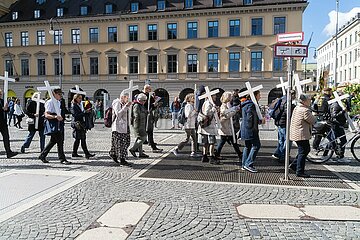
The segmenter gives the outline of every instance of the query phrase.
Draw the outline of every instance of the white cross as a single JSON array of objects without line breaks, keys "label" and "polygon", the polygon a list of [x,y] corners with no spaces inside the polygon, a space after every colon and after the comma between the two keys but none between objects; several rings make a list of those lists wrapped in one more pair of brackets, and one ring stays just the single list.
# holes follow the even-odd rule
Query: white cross
[{"label": "white cross", "polygon": [[128,88],[123,90],[124,93],[129,93],[129,99],[131,103],[133,101],[133,97],[132,94],[134,90],[138,90],[139,89],[138,85],[133,86],[135,85],[133,85],[133,80],[130,80],[129,82],[129,86]]},{"label": "white cross", "polygon": [[47,91],[52,101],[53,101],[55,110],[57,115],[60,116],[61,116],[61,111],[59,105],[57,104],[58,100],[54,97],[53,92],[54,89],[60,89],[60,87],[58,86],[50,86],[49,81],[44,81],[45,85],[45,87],[37,87],[37,90],[40,91]]},{"label": "white cross", "polygon": [[[201,100],[207,98],[211,104],[215,107],[215,103],[213,101],[212,96],[217,94],[218,92],[219,94],[219,89],[218,89],[211,91],[210,90],[208,86],[206,86],[205,89],[206,92],[203,95],[199,96],[199,100]],[[218,131],[219,130],[221,126],[220,125],[220,120],[218,115],[216,111],[214,114],[214,115],[217,127]]]},{"label": "white cross", "polygon": [[45,103],[45,101],[41,99],[41,93],[39,92],[35,92],[32,96],[31,100],[36,102],[36,112],[35,125],[35,129],[38,129],[39,123],[39,115],[40,107],[40,103]]},{"label": "white cross", "polygon": [[75,85],[75,89],[70,89],[70,92],[77,94],[84,95],[86,96],[86,92],[80,90],[80,87],[77,85]]},{"label": "white cross", "polygon": [[8,104],[7,103],[8,93],[8,82],[15,82],[15,79],[10,78],[8,77],[8,73],[9,72],[5,71],[4,76],[5,77],[1,76],[0,75],[0,80],[3,80],[4,82],[4,87],[3,91],[4,99],[4,105]]},{"label": "white cross", "polygon": [[276,88],[281,88],[282,90],[283,96],[287,95],[286,94],[286,90],[288,87],[288,82],[284,82],[282,77],[280,77],[280,81],[281,83],[277,85],[276,84]]},{"label": "white cross", "polygon": [[302,86],[303,85],[304,85],[312,82],[313,80],[312,79],[308,79],[300,81],[299,76],[300,75],[296,74],[294,75],[294,79],[295,81],[294,86],[296,89],[297,95],[298,93],[298,99],[302,93],[303,95]]},{"label": "white cross", "polygon": [[254,94],[254,92],[259,90],[263,88],[263,86],[261,85],[257,86],[253,88],[252,88],[250,83],[248,82],[245,83],[245,84],[248,90],[244,91],[240,93],[239,92],[239,97],[244,97],[242,96],[250,95],[251,100],[252,100],[255,105],[256,111],[258,116],[261,121],[263,117],[260,110],[259,106],[257,102],[257,100]]},{"label": "white cross", "polygon": [[[349,97],[348,93],[341,96],[340,97],[336,91],[334,91],[333,94],[335,98],[329,101],[328,102],[329,105],[333,103],[337,102],[343,110],[346,110],[346,108],[342,102],[342,99],[345,99]],[[347,112],[345,112],[345,116],[347,120],[352,131],[355,131],[356,129],[352,120],[349,116]]]}]

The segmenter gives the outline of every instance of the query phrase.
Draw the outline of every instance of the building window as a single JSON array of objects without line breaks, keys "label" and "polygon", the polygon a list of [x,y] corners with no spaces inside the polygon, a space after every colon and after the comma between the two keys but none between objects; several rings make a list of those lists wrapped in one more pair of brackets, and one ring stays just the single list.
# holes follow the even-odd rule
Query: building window
[{"label": "building window", "polygon": [[277,34],[284,33],[287,31],[285,30],[286,24],[286,17],[275,17],[274,20],[274,33],[275,35]]},{"label": "building window", "polygon": [[117,42],[117,27],[108,27],[108,42]]},{"label": "building window", "polygon": [[358,32],[356,30],[354,40],[355,44],[356,43],[358,39]]},{"label": "building window", "polygon": [[356,80],[357,76],[357,66],[355,66],[354,69],[354,77]]},{"label": "building window", "polygon": [[129,41],[138,41],[138,25],[130,25],[129,28]]},{"label": "building window", "polygon": [[138,72],[138,56],[129,56],[129,73],[132,74],[137,74]]},{"label": "building window", "polygon": [[98,57],[91,57],[90,60],[90,75],[98,75]]},{"label": "building window", "polygon": [[113,4],[106,4],[105,7],[105,12],[106,14],[110,14],[113,13]]},{"label": "building window", "polygon": [[14,76],[13,63],[13,61],[11,60],[6,60],[5,63],[5,69],[8,73],[9,76]]},{"label": "building window", "polygon": [[177,39],[177,23],[168,23],[167,25],[168,35],[168,39]]},{"label": "building window", "polygon": [[277,71],[279,72],[284,70],[284,67],[283,69],[284,65],[283,58],[279,57],[274,57],[273,60],[273,71]]},{"label": "building window", "polygon": [[64,13],[64,9],[62,8],[57,8],[57,17],[63,17]]},{"label": "building window", "polygon": [[108,57],[108,64],[109,74],[117,74],[117,57]]},{"label": "building window", "polygon": [[62,41],[62,30],[54,30],[54,44],[58,44],[60,43],[61,45]]},{"label": "building window", "polygon": [[218,21],[208,21],[208,37],[218,37]]},{"label": "building window", "polygon": [[157,73],[157,55],[149,55],[148,58],[148,73]]},{"label": "building window", "polygon": [[57,77],[58,76],[61,74],[63,65],[62,62],[63,64],[62,58],[61,61],[61,67],[60,64],[60,60],[59,58],[55,58],[54,61],[54,73]]},{"label": "building window", "polygon": [[168,67],[168,71],[166,72],[171,73],[177,73],[177,55],[168,55],[167,58]]},{"label": "building window", "polygon": [[45,31],[43,30],[39,30],[41,31],[37,31],[37,45],[45,45]]},{"label": "building window", "polygon": [[34,10],[34,17],[35,19],[40,18],[40,10]]},{"label": "building window", "polygon": [[197,54],[188,54],[187,57],[187,68],[189,73],[196,73],[197,71]]},{"label": "building window", "polygon": [[17,20],[18,18],[18,12],[14,11],[16,12],[12,12],[12,20]]},{"label": "building window", "polygon": [[208,72],[218,72],[218,62],[219,64],[218,57],[218,53],[209,53],[208,56]]},{"label": "building window", "polygon": [[254,2],[252,0],[244,0],[244,5],[250,5]]},{"label": "building window", "polygon": [[229,36],[240,36],[240,20],[238,19],[234,20],[230,20],[229,23],[229,27],[230,31],[229,32]]},{"label": "building window", "polygon": [[80,29],[72,29],[71,31],[72,39],[72,43],[75,44],[79,44],[80,42]]},{"label": "building window", "polygon": [[354,52],[354,61],[357,61],[358,55],[357,57],[358,53],[357,49],[355,49]]},{"label": "building window", "polygon": [[157,40],[157,25],[155,24],[149,24],[148,27],[148,40]]},{"label": "building window", "polygon": [[253,51],[255,52],[251,52],[251,71],[254,72],[262,71],[262,52],[260,51]]},{"label": "building window", "polygon": [[263,19],[261,18],[253,18],[252,21],[251,35],[262,35],[262,31]]},{"label": "building window", "polygon": [[138,2],[135,2],[131,3],[131,12],[133,13],[137,13],[139,9],[139,3]]},{"label": "building window", "polygon": [[89,37],[90,43],[97,43],[98,41],[99,32],[98,28],[90,28],[89,31]]},{"label": "building window", "polygon": [[185,8],[193,8],[193,0],[185,0]]},{"label": "building window", "polygon": [[164,0],[158,0],[157,3],[157,10],[161,11],[164,10],[165,10],[166,6],[166,1]]},{"label": "building window", "polygon": [[29,35],[27,31],[23,31],[25,32],[21,32],[21,46],[28,46],[29,44]]},{"label": "building window", "polygon": [[37,3],[40,5],[46,2],[46,0],[36,0],[36,4]]},{"label": "building window", "polygon": [[222,5],[222,0],[214,0],[214,7],[221,7]]},{"label": "building window", "polygon": [[198,33],[197,24],[198,26],[197,22],[188,22],[187,25],[187,37],[188,39],[192,39],[197,38],[197,31]]},{"label": "building window", "polygon": [[88,6],[81,6],[80,9],[80,15],[85,16],[83,15],[88,15]]},{"label": "building window", "polygon": [[21,59],[21,72],[22,76],[29,76],[29,60],[27,59]]},{"label": "building window", "polygon": [[6,33],[5,34],[5,46],[8,47],[12,47],[13,45],[13,40],[12,33],[10,32]]},{"label": "building window", "polygon": [[80,58],[72,58],[72,75],[80,75]]},{"label": "building window", "polygon": [[345,38],[344,43],[345,47],[344,45],[344,48],[347,48],[347,38]]},{"label": "building window", "polygon": [[344,65],[348,64],[347,63],[347,54],[345,54],[344,57]]},{"label": "building window", "polygon": [[349,63],[353,62],[352,61],[352,52],[349,52]]},{"label": "building window", "polygon": [[232,52],[234,53],[229,53],[229,72],[239,72],[240,70],[240,53],[238,52]]},{"label": "building window", "polygon": [[37,60],[38,64],[38,74],[39,76],[43,76],[46,75],[46,64],[45,59],[39,59]]},{"label": "building window", "polygon": [[349,40],[349,44],[351,47],[352,43],[352,35],[350,35]]}]

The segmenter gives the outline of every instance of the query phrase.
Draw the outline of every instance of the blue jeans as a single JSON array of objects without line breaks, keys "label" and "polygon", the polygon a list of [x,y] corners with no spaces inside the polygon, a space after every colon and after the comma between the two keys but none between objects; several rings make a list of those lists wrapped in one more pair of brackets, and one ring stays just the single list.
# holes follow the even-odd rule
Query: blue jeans
[{"label": "blue jeans", "polygon": [[278,127],[278,144],[274,154],[277,157],[281,160],[283,160],[285,159],[286,141],[286,128],[284,127]]},{"label": "blue jeans", "polygon": [[172,127],[175,127],[176,121],[178,117],[178,112],[172,112]]},{"label": "blue jeans", "polygon": [[[29,148],[32,140],[36,132],[37,131],[30,131],[28,135],[25,140],[24,144],[23,145],[24,148]],[[40,146],[41,152],[44,150],[45,146],[45,136],[43,130],[39,130],[38,133],[39,131],[40,142]]]},{"label": "blue jeans", "polygon": [[244,166],[249,167],[253,167],[254,161],[256,157],[261,146],[259,136],[257,136],[253,139],[249,140],[245,140],[245,146],[243,151],[242,164],[243,168]]}]

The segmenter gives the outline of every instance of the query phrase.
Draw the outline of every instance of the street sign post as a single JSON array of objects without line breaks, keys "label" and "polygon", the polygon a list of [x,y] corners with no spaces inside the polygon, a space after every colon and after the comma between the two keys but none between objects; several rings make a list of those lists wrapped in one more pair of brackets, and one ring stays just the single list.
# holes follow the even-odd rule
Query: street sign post
[{"label": "street sign post", "polygon": [[289,32],[291,33],[287,33],[277,34],[277,41],[278,43],[291,42],[302,42],[304,39],[304,32]]},{"label": "street sign post", "polygon": [[276,44],[275,47],[275,56],[278,57],[307,57],[308,55],[308,46],[306,45],[290,45],[280,44]]}]

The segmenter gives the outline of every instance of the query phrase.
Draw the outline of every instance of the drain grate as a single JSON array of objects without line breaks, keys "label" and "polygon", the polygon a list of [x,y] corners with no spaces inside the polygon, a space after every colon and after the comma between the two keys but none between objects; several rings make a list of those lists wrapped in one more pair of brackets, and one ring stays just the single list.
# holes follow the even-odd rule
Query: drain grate
[{"label": "drain grate", "polygon": [[[190,153],[189,149],[185,148],[178,157],[171,154],[152,167],[140,176],[146,178],[179,179],[182,180],[191,180],[221,182],[248,183],[261,184],[300,186],[318,187],[325,188],[333,188],[350,189],[352,188],[336,175],[323,166],[316,164],[306,163],[306,170],[312,177],[307,179],[299,178],[294,174],[289,174],[291,181],[280,181],[284,176],[284,165],[271,158],[271,155],[275,148],[276,142],[265,140],[256,160],[255,165],[259,172],[254,174],[241,170],[238,159],[234,157],[233,149],[228,146],[224,147],[222,156],[227,159],[222,161],[223,165],[212,165],[208,163],[202,163],[200,159],[194,159],[189,157]],[[296,155],[296,151],[291,155]]]}]

